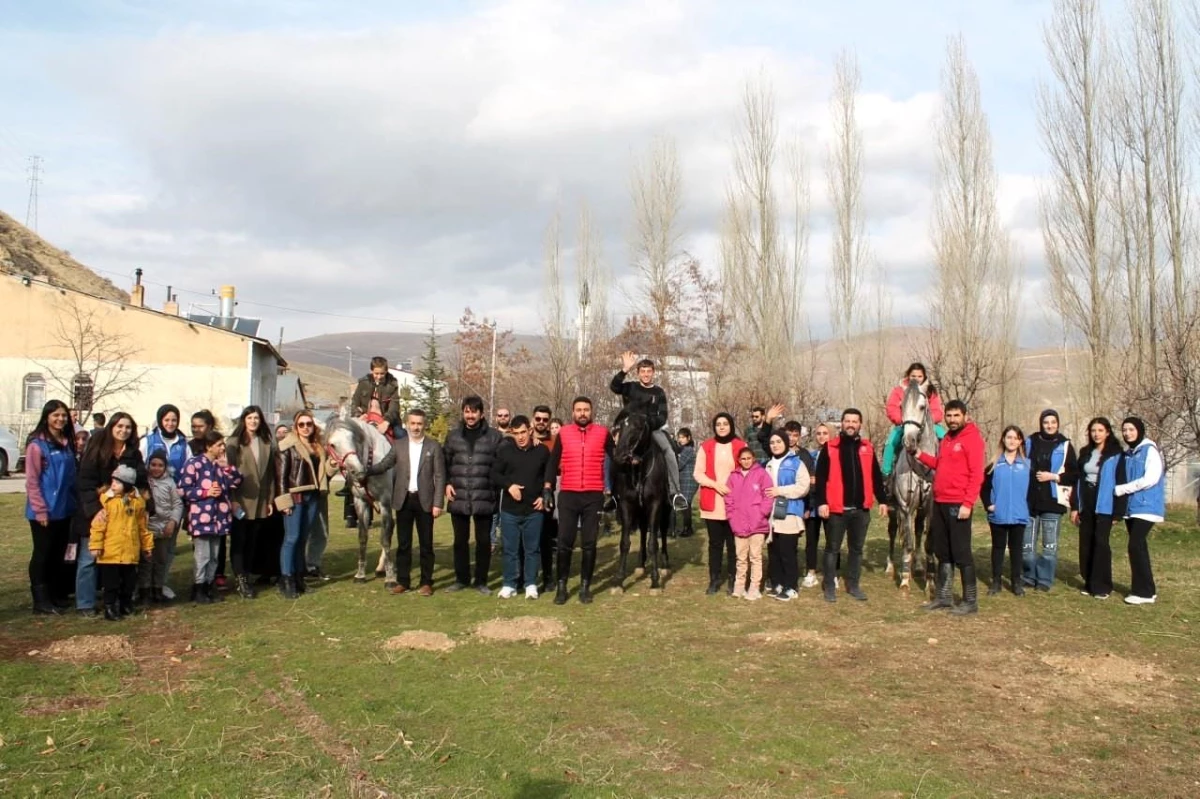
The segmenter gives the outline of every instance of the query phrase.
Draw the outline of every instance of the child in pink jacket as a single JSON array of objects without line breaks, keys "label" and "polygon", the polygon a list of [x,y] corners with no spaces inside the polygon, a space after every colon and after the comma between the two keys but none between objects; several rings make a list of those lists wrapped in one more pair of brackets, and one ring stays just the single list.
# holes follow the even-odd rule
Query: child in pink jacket
[{"label": "child in pink jacket", "polygon": [[[726,512],[736,543],[737,563],[733,596],[750,600],[761,600],[762,566],[762,551],[765,538],[769,531],[774,500],[766,494],[773,484],[769,474],[755,459],[750,449],[746,448],[739,453],[737,467],[727,480],[729,492],[724,498]],[[749,589],[747,592],[747,571],[749,571]]]}]

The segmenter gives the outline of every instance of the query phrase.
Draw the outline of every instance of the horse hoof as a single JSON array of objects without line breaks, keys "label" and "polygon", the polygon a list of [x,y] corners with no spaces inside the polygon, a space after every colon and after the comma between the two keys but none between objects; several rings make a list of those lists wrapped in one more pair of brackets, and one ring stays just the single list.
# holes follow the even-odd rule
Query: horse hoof
[{"label": "horse hoof", "polygon": [[384,589],[389,591],[394,588],[399,584],[394,581],[388,581],[384,583]]},{"label": "horse hoof", "polygon": [[359,584],[363,584],[367,582],[366,576],[360,576],[356,575],[353,580],[354,583]]},{"label": "horse hoof", "polygon": [[886,566],[885,570],[885,574],[889,576],[894,575],[895,570],[893,564],[889,562]]},{"label": "horse hoof", "polygon": [[902,580],[899,586],[900,591],[908,592],[910,588],[909,580]]}]

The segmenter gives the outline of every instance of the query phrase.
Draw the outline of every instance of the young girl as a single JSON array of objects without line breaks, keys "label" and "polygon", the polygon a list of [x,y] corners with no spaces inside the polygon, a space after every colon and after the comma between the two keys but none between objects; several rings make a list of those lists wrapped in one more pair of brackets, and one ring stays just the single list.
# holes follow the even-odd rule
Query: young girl
[{"label": "young girl", "polygon": [[1148,536],[1154,525],[1163,521],[1165,515],[1164,470],[1162,457],[1157,445],[1146,437],[1144,420],[1137,417],[1128,417],[1122,422],[1121,431],[1126,448],[1118,465],[1114,493],[1121,498],[1117,513],[1125,519],[1128,536],[1128,553],[1131,570],[1130,594],[1124,600],[1128,605],[1155,604],[1157,596],[1148,547]]},{"label": "young girl", "polygon": [[1088,442],[1079,453],[1080,477],[1076,489],[1071,493],[1072,521],[1079,529],[1080,572],[1084,583],[1081,593],[1106,600],[1112,591],[1112,560],[1110,537],[1113,521],[1117,465],[1120,460],[1121,448],[1107,418],[1097,417],[1090,421],[1088,427]]},{"label": "young girl", "polygon": [[150,602],[161,603],[170,601],[164,592],[170,562],[173,557],[176,544],[176,536],[183,515],[183,502],[175,482],[170,475],[169,455],[163,450],[158,450],[150,454],[147,467],[151,494],[154,499],[155,508],[149,519],[149,528],[153,537],[153,553],[150,561],[142,563],[140,569],[140,590],[144,602],[147,597]]},{"label": "young girl", "polygon": [[100,495],[99,500],[102,511],[91,523],[88,546],[96,564],[103,593],[104,615],[107,620],[116,621],[132,612],[134,591],[140,554],[150,558],[154,544],[147,523],[146,503],[134,486],[139,477],[131,466],[121,465],[114,470],[108,490]]},{"label": "young girl", "polygon": [[769,561],[769,582],[775,590],[772,596],[784,602],[798,597],[799,580],[798,542],[804,531],[805,497],[810,489],[810,475],[799,455],[791,450],[783,432],[772,432],[768,440],[769,458],[765,466],[773,485],[766,493],[773,501],[786,500],[786,515],[780,520],[773,511],[770,522],[772,543]]},{"label": "young girl", "polygon": [[196,441],[203,452],[187,461],[180,486],[188,505],[188,531],[194,542],[194,580],[191,601],[202,604],[223,601],[214,584],[217,571],[220,543],[231,531],[233,519],[233,502],[229,494],[241,485],[243,477],[238,470],[225,462],[225,438],[215,430],[210,430]]},{"label": "young girl", "polygon": [[1031,467],[1023,449],[1024,435],[1019,427],[1010,424],[1003,432],[999,454],[986,470],[981,495],[982,502],[987,511],[992,537],[992,577],[988,595],[997,595],[1002,591],[1001,576],[1006,544],[1009,550],[1012,592],[1017,596],[1025,595],[1021,577],[1024,531],[1030,520],[1028,497]]},{"label": "young girl", "polygon": [[[763,467],[757,463],[752,450],[745,448],[739,452],[735,471],[729,475],[727,483],[728,493],[724,496],[725,509],[731,530],[735,538],[737,563],[733,596],[750,600],[761,600],[762,564],[763,543],[770,528],[770,518],[774,502],[768,493],[772,486],[771,478]],[[747,588],[747,564],[749,564],[749,592]]]},{"label": "young girl", "polygon": [[[677,442],[679,446],[678,458],[680,474],[680,483],[681,491],[688,505],[687,509],[680,514],[683,524],[683,528],[678,534],[680,538],[693,536],[693,504],[695,496],[700,488],[693,475],[696,457],[696,449],[692,434],[689,428],[683,427],[677,433]],[[676,514],[672,513],[672,522],[674,523]]]}]

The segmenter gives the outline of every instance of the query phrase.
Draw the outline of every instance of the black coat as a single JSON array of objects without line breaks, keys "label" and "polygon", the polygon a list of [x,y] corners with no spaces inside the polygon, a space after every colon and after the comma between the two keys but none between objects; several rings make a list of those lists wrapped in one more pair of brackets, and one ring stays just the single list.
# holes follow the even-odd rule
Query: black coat
[{"label": "black coat", "polygon": [[537,511],[532,504],[543,495],[543,477],[550,454],[548,448],[539,443],[533,443],[527,449],[521,450],[511,438],[501,443],[491,473],[491,479],[496,490],[506,492],[513,485],[522,486],[522,498],[518,503],[509,493],[503,497],[504,512],[525,517]]},{"label": "black coat", "polygon": [[485,420],[481,420],[479,433],[472,443],[465,433],[465,426],[461,424],[449,433],[443,446],[446,468],[446,483],[454,488],[455,496],[446,509],[452,514],[463,515],[493,515],[498,509],[498,493],[491,479],[492,466],[504,437],[500,432],[489,426]]},{"label": "black coat", "polygon": [[97,458],[90,456],[96,453],[86,452],[80,463],[76,482],[78,493],[77,512],[70,535],[71,542],[78,542],[80,538],[89,534],[92,520],[101,509],[99,494],[111,484],[113,473],[119,465],[127,465],[134,469],[137,476],[136,486],[147,503],[147,512],[154,514],[153,500],[149,487],[147,471],[141,453],[134,441],[126,447],[120,459],[109,456]]}]

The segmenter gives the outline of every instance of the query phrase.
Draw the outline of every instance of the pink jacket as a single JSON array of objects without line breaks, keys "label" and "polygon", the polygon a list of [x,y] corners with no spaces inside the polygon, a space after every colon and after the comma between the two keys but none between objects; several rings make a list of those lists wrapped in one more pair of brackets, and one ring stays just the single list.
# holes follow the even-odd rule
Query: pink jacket
[{"label": "pink jacket", "polygon": [[757,534],[765,534],[769,532],[770,518],[775,501],[765,493],[773,486],[770,475],[760,464],[757,463],[745,474],[739,468],[730,475],[727,482],[730,492],[724,499],[727,516],[735,536],[746,537]]}]

